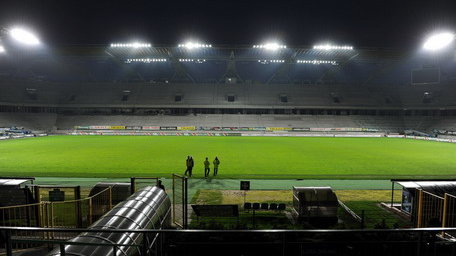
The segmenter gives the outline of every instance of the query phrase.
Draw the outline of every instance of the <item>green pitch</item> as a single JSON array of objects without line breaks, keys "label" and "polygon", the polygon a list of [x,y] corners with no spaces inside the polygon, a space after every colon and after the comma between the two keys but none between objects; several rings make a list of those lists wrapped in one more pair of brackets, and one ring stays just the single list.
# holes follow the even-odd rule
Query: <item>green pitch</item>
[{"label": "green pitch", "polygon": [[203,161],[207,155],[211,162],[217,155],[221,161],[218,178],[315,178],[374,179],[430,177],[456,177],[456,144],[392,138],[316,138],[282,137],[177,137],[137,136],[52,136],[48,137],[0,141],[0,176],[74,177],[112,177],[153,176],[168,177],[173,173],[183,173],[185,169],[185,158],[191,154],[195,160],[194,177],[203,177]]}]

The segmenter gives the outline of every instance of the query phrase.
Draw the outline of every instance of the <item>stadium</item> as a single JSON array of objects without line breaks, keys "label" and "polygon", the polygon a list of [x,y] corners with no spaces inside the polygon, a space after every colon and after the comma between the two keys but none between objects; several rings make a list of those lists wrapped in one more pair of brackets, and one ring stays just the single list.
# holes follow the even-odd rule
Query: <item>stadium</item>
[{"label": "stadium", "polygon": [[91,44],[53,45],[25,27],[4,27],[0,31],[0,255],[213,255],[356,255],[456,255],[456,87],[455,31],[434,31],[415,49],[353,45],[329,41],[289,45],[279,39],[259,41],[248,44],[227,44],[191,39],[161,45],[138,39]]}]

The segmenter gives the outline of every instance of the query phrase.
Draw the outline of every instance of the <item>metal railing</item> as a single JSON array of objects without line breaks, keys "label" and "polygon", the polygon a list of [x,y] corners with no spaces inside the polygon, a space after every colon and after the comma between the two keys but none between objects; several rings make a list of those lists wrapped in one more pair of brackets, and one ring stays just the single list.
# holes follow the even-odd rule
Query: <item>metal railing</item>
[{"label": "metal railing", "polygon": [[188,225],[188,181],[187,177],[176,174],[173,174],[172,179],[172,199],[173,197],[172,204],[172,217],[173,223],[177,226],[181,228],[186,229]]},{"label": "metal railing", "polygon": [[[2,234],[7,256],[13,255],[14,245],[20,243],[47,244],[60,250],[60,255],[65,255],[68,245],[103,247],[110,247],[109,254],[104,255],[116,255],[120,247],[134,246],[139,247],[140,255],[213,255],[217,252],[226,255],[315,255],[315,251],[323,255],[329,254],[334,255],[438,255],[440,256],[455,255],[456,251],[456,242],[442,239],[439,235],[443,232],[456,232],[456,228],[434,228],[379,230],[253,230],[126,230],[84,229],[38,228],[10,227],[0,227],[0,234]],[[140,233],[144,236],[157,236],[152,245],[147,243],[148,239],[142,239],[142,244],[114,244],[108,243],[102,244],[78,243],[51,238],[42,234],[51,233],[70,233],[77,234],[82,232],[97,233]],[[27,236],[20,235],[27,232]]]},{"label": "metal railing", "polygon": [[0,207],[0,226],[43,227],[79,228],[87,227],[95,221],[99,217],[108,211],[112,208],[112,189],[109,187],[92,196],[83,199],[53,202],[44,201],[39,203],[23,205]]},{"label": "metal railing", "polygon": [[425,227],[442,227],[442,222],[444,214],[444,198],[428,192],[420,189],[418,192],[418,204],[417,221],[416,225],[418,228]]},{"label": "metal railing", "polygon": [[[442,226],[443,228],[450,227],[456,227],[456,195],[446,194],[445,193],[444,198],[443,214],[442,219]],[[452,235],[450,236],[456,237],[456,232],[447,232],[447,234]]]},{"label": "metal railing", "polygon": [[[451,227],[456,227],[456,196],[451,194],[445,193],[443,197],[438,196],[434,194],[424,191],[420,189],[417,195],[418,206],[416,212],[417,218],[416,225],[418,228],[423,227],[440,227],[444,228]],[[451,232],[454,236],[456,233]]]},{"label": "metal railing", "polygon": [[[151,186],[150,181],[155,181],[153,185],[158,185],[158,183],[160,179],[159,177],[130,177],[130,190],[131,194],[135,193],[138,189],[142,188],[144,185],[149,186],[150,184]],[[140,184],[138,183],[141,181],[147,181],[146,184]]]}]

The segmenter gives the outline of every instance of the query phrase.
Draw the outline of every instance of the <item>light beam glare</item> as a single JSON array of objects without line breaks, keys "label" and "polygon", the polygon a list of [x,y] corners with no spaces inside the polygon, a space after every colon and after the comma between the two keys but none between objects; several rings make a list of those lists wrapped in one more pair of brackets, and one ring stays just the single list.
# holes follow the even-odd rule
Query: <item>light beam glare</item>
[{"label": "light beam glare", "polygon": [[13,38],[19,42],[29,45],[36,45],[40,44],[40,42],[38,38],[32,33],[24,29],[20,28],[14,28],[9,31],[9,32],[12,38]]}]

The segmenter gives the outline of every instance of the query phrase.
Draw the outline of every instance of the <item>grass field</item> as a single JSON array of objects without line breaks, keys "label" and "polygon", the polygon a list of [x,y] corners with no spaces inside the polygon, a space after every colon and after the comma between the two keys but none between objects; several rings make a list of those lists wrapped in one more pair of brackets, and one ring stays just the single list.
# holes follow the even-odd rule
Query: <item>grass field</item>
[{"label": "grass field", "polygon": [[173,173],[182,173],[185,169],[185,160],[187,155],[192,155],[195,160],[194,177],[203,177],[203,162],[206,155],[212,161],[215,156],[219,156],[221,163],[218,178],[339,178],[354,179],[358,178],[385,179],[396,177],[454,177],[456,173],[456,144],[392,138],[317,138],[283,137],[183,137],[165,136],[161,137],[151,136],[51,136],[47,137],[0,141],[0,176],[73,177],[99,177],[168,176]]}]

